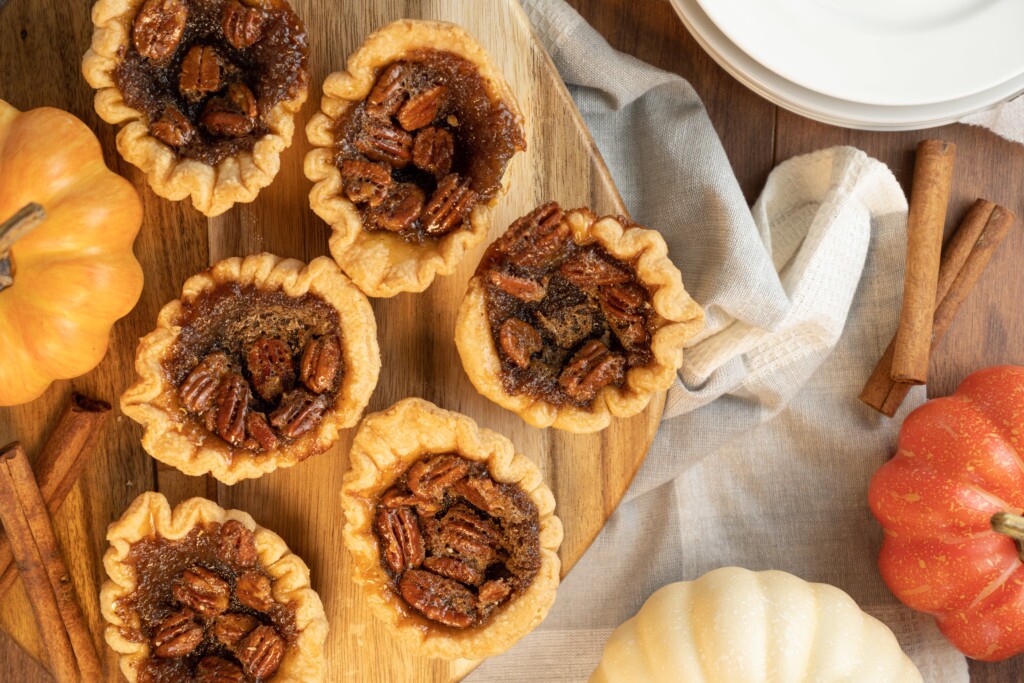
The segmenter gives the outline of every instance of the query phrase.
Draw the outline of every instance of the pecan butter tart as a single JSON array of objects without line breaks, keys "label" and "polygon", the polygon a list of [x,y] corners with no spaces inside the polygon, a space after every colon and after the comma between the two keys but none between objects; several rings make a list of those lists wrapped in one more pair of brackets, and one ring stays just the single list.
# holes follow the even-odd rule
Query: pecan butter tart
[{"label": "pecan butter tart", "polygon": [[370,296],[390,296],[403,291],[423,291],[437,274],[450,274],[466,250],[484,239],[488,230],[487,211],[504,191],[508,162],[526,146],[522,115],[503,78],[481,46],[459,27],[446,23],[404,20],[392,23],[371,36],[348,61],[347,71],[331,74],[325,82],[321,111],[307,125],[307,134],[314,147],[305,160],[305,174],[316,183],[310,195],[311,207],[332,226],[331,253],[345,272]]},{"label": "pecan butter tart", "polygon": [[121,397],[122,412],[146,426],[142,445],[156,458],[192,475],[209,473],[227,484],[287,466],[328,449],[343,428],[354,426],[376,384],[380,363],[373,313],[366,298],[326,256],[306,264],[265,254],[224,261],[185,282],[181,299],[166,305],[159,315],[157,329],[141,340],[135,361],[140,380]]},{"label": "pecan butter tart", "polygon": [[323,649],[329,626],[319,597],[311,588],[307,564],[290,552],[281,537],[259,526],[244,512],[223,509],[207,499],[195,498],[184,502],[172,511],[165,497],[157,493],[144,493],[108,528],[107,538],[111,545],[103,560],[109,578],[101,589],[101,609],[108,624],[105,636],[110,647],[120,654],[120,669],[129,681],[161,683],[195,682],[204,683],[323,680],[325,669]]},{"label": "pecan butter tart", "polygon": [[421,399],[405,399],[386,411],[365,417],[354,439],[342,493],[346,525],[342,536],[353,557],[356,581],[364,587],[372,610],[411,650],[441,658],[480,658],[504,651],[541,622],[554,600],[560,565],[556,552],[563,536],[561,522],[553,513],[555,503],[536,466],[501,435],[478,427],[469,417],[441,409]]},{"label": "pecan butter tart", "polygon": [[308,45],[304,25],[285,0],[98,0],[93,10],[94,32],[92,46],[83,60],[83,74],[96,91],[95,109],[106,122],[125,125],[117,136],[117,147],[124,158],[145,172],[156,194],[175,201],[190,196],[196,208],[209,216],[220,214],[235,203],[252,201],[262,187],[269,185],[279,169],[279,153],[291,143],[295,116],[308,93]]},{"label": "pecan butter tart", "polygon": [[552,426],[574,432],[593,432],[607,427],[612,416],[629,417],[644,409],[654,393],[668,389],[681,365],[684,343],[703,328],[704,312],[685,292],[678,269],[668,260],[666,243],[657,232],[639,227],[624,217],[598,217],[587,209],[565,212],[553,201],[514,222],[488,249],[471,280],[456,323],[456,343],[466,371],[478,392],[538,427]]}]

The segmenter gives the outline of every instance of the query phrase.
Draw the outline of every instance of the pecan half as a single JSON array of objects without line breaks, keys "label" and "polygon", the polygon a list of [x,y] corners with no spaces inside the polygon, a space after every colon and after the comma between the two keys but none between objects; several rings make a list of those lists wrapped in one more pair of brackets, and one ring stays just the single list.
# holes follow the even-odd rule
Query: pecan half
[{"label": "pecan half", "polygon": [[515,221],[501,238],[495,242],[495,248],[507,254],[510,261],[517,265],[529,268],[546,266],[555,262],[560,258],[571,235],[571,229],[563,220],[563,212],[557,203],[551,202],[538,207],[528,214]]},{"label": "pecan half", "polygon": [[522,509],[489,476],[471,476],[455,484],[455,492],[467,500],[470,504],[491,516],[499,519],[506,525],[519,523],[527,519],[528,511]]},{"label": "pecan half", "polygon": [[147,0],[137,14],[133,26],[133,44],[140,55],[155,63],[164,63],[170,59],[181,41],[185,28],[189,10],[184,0]]},{"label": "pecan half", "polygon": [[238,373],[230,372],[221,380],[216,397],[216,432],[221,438],[235,446],[239,446],[245,441],[245,432],[246,418],[249,410],[250,390],[248,383]]},{"label": "pecan half", "polygon": [[204,629],[195,619],[195,614],[188,608],[170,615],[161,622],[154,632],[152,639],[152,646],[154,654],[160,658],[177,658],[186,656],[195,650],[204,638]]},{"label": "pecan half", "polygon": [[214,573],[200,566],[195,566],[184,571],[172,588],[173,597],[182,604],[190,608],[203,617],[214,617],[222,613],[227,609],[230,599],[230,588],[226,582]]},{"label": "pecan half", "polygon": [[280,665],[284,655],[286,647],[285,642],[275,628],[265,625],[261,625],[256,628],[241,641],[235,653],[242,664],[245,672],[250,677],[262,680],[270,679],[276,672]]},{"label": "pecan half", "polygon": [[256,563],[258,559],[258,553],[253,532],[245,527],[239,520],[228,520],[220,528],[217,540],[217,555],[219,559],[227,563],[243,566],[250,566]]},{"label": "pecan half", "polygon": [[441,508],[441,501],[432,499],[424,499],[412,494],[401,494],[397,488],[391,488],[383,494],[379,502],[384,507],[394,509],[404,507],[415,507],[417,511],[420,515],[429,517],[437,513]]},{"label": "pecan half", "polygon": [[402,106],[397,115],[398,122],[406,131],[414,131],[429,125],[434,121],[445,100],[448,90],[445,85],[436,85],[413,96]]},{"label": "pecan half", "polygon": [[424,544],[416,514],[408,507],[393,509],[382,507],[379,511],[375,520],[375,528],[381,539],[383,557],[392,571],[398,574],[406,570],[418,567],[423,563],[425,552]]},{"label": "pecan half", "polygon": [[337,335],[329,334],[309,341],[304,350],[300,366],[300,377],[303,384],[312,391],[319,394],[329,391],[334,385],[335,380],[341,367],[341,344]]},{"label": "pecan half", "polygon": [[273,605],[273,599],[271,591],[271,583],[269,577],[259,570],[247,570],[237,577],[235,588],[235,596],[239,603],[260,612],[266,612]]},{"label": "pecan half", "polygon": [[250,89],[242,83],[232,83],[224,96],[215,97],[210,99],[205,106],[200,119],[203,126],[212,134],[225,137],[242,137],[252,132],[255,127],[257,112],[257,105],[255,97]]},{"label": "pecan half", "polygon": [[365,215],[366,224],[371,227],[395,232],[399,232],[410,229],[421,215],[425,198],[423,191],[412,183],[401,183],[396,185],[384,201],[377,206],[370,206]]},{"label": "pecan half", "polygon": [[314,395],[303,389],[296,389],[284,394],[278,407],[269,416],[272,425],[277,428],[286,438],[293,439],[305,434],[319,422],[328,406],[327,397]]},{"label": "pecan half", "polygon": [[481,517],[465,504],[456,504],[441,518],[441,539],[445,545],[466,560],[476,563],[479,568],[486,568],[495,558],[500,532],[493,522]]},{"label": "pecan half", "polygon": [[271,427],[265,414],[254,410],[250,410],[247,415],[245,424],[246,432],[255,442],[256,447],[265,451],[275,450],[280,444],[280,440]]},{"label": "pecan half", "polygon": [[542,283],[529,278],[517,276],[494,270],[488,270],[486,277],[487,281],[511,296],[525,302],[537,302],[543,300],[547,293],[546,278]]},{"label": "pecan half", "polygon": [[400,169],[405,167],[412,160],[413,138],[411,134],[393,125],[387,120],[381,120],[373,118],[365,118],[363,127],[353,143],[354,147],[368,158],[374,161],[386,163],[394,168]]},{"label": "pecan half", "polygon": [[263,13],[255,7],[245,7],[235,0],[225,3],[221,25],[223,33],[228,42],[237,49],[243,49],[249,47],[259,41],[262,36],[265,19]]},{"label": "pecan half", "polygon": [[611,262],[602,256],[595,249],[588,249],[572,259],[564,263],[560,268],[561,274],[574,284],[581,287],[618,284],[628,282],[631,278],[630,272],[625,268]]},{"label": "pecan half", "polygon": [[478,598],[481,606],[499,604],[509,597],[512,591],[512,586],[504,579],[498,579],[489,581],[481,586],[478,593]]},{"label": "pecan half", "polygon": [[625,369],[625,359],[617,354],[613,354],[598,340],[591,340],[578,351],[564,368],[558,380],[559,387],[574,400],[583,403],[592,401],[600,388],[619,381],[623,378]]},{"label": "pecan half", "polygon": [[499,330],[499,340],[501,349],[505,356],[521,369],[529,366],[531,355],[541,350],[542,346],[542,340],[539,332],[527,323],[516,318],[510,318],[503,322]]},{"label": "pecan half", "polygon": [[224,353],[216,352],[205,357],[189,374],[180,386],[178,392],[182,406],[187,410],[194,413],[201,413],[212,407],[222,378],[230,371],[230,361]]},{"label": "pecan half", "polygon": [[414,569],[404,573],[399,583],[399,592],[409,605],[429,619],[454,628],[465,628],[474,624],[477,618],[475,603],[476,599],[471,591],[456,581],[426,571]]},{"label": "pecan half", "polygon": [[598,299],[613,332],[627,350],[638,349],[650,340],[646,328],[644,310],[647,304],[647,293],[640,285],[632,283],[601,287],[598,292]]},{"label": "pecan half", "polygon": [[150,124],[150,133],[159,140],[172,147],[179,148],[189,143],[195,134],[195,130],[192,124],[174,104],[167,104],[157,119]]},{"label": "pecan half", "polygon": [[396,114],[401,107],[407,94],[405,83],[407,71],[403,63],[393,63],[384,69],[367,98],[367,111],[376,116],[390,117]]},{"label": "pecan half", "polygon": [[478,586],[484,581],[484,573],[477,567],[471,564],[452,557],[427,557],[423,563],[424,567],[441,576],[455,580],[468,585]]},{"label": "pecan half", "polygon": [[342,189],[348,199],[356,204],[367,203],[372,207],[378,206],[385,200],[392,185],[391,170],[385,165],[356,159],[344,159],[341,164],[340,169],[342,181]]},{"label": "pecan half", "polygon": [[469,469],[467,463],[460,457],[449,454],[441,454],[428,459],[418,460],[409,468],[407,480],[410,491],[420,498],[438,500],[442,498],[446,489],[450,487],[459,480],[467,476]]},{"label": "pecan half", "polygon": [[239,666],[227,660],[214,656],[208,656],[200,661],[196,669],[196,683],[244,683],[245,675]]},{"label": "pecan half", "polygon": [[217,91],[222,87],[221,81],[222,61],[215,48],[209,46],[193,45],[187,53],[182,63],[179,78],[179,90],[184,97],[193,102],[198,102],[208,93]]},{"label": "pecan half", "polygon": [[468,220],[470,212],[475,204],[477,195],[470,187],[470,182],[469,178],[462,180],[457,174],[451,173],[440,181],[430,200],[424,208],[423,221],[424,231],[429,235],[437,236],[446,234],[460,227]]},{"label": "pecan half", "polygon": [[233,648],[260,623],[255,618],[247,614],[239,613],[227,613],[218,616],[212,628],[214,637],[217,641],[229,649]]},{"label": "pecan half", "polygon": [[413,164],[417,167],[432,174],[437,178],[442,178],[448,175],[452,166],[455,150],[453,136],[447,129],[431,126],[419,131],[415,137],[412,155]]},{"label": "pecan half", "polygon": [[255,340],[246,352],[246,365],[249,372],[253,388],[262,399],[268,402],[275,402],[283,392],[292,389],[295,381],[295,370],[290,350],[287,344],[279,339],[264,336]]}]

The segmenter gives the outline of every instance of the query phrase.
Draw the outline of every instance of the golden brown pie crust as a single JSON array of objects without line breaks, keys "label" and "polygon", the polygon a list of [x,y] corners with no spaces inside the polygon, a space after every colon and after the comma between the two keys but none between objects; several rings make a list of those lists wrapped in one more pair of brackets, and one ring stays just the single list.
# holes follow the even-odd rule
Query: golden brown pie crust
[{"label": "golden brown pie crust", "polygon": [[[515,452],[512,442],[502,435],[480,427],[469,417],[442,409],[422,399],[409,398],[382,412],[367,416],[360,425],[350,452],[350,468],[343,481],[342,504],[346,518],[343,539],[353,558],[354,580],[363,587],[372,612],[383,621],[398,640],[419,654],[446,659],[481,658],[503,652],[539,624],[553,604],[559,579],[560,561],[556,553],[563,537],[562,521],[554,514],[555,500],[534,462]],[[498,482],[517,484],[537,507],[539,515],[539,537],[542,560],[540,569],[527,590],[497,611],[487,623],[474,628],[456,629],[433,622],[413,611],[390,587],[388,577],[381,565],[379,545],[372,526],[377,499],[416,461],[431,454],[453,452],[468,460],[486,463],[491,478]]]},{"label": "golden brown pie crust", "polygon": [[456,321],[455,341],[466,372],[478,392],[499,405],[518,414],[528,423],[537,427],[552,427],[578,433],[596,432],[609,426],[612,416],[623,418],[634,416],[646,407],[654,394],[669,389],[682,363],[684,344],[704,328],[704,311],[685,291],[680,272],[667,257],[667,246],[659,233],[653,230],[626,224],[615,216],[599,218],[586,209],[566,212],[564,220],[570,225],[573,239],[579,245],[597,243],[613,256],[623,261],[635,261],[636,278],[651,292],[655,317],[651,346],[653,360],[646,365],[627,370],[625,385],[621,388],[610,385],[601,388],[588,410],[571,405],[557,406],[527,395],[512,395],[506,392],[501,379],[502,365],[494,344],[487,312],[484,280],[476,274],[470,281]]},{"label": "golden brown pie crust", "polygon": [[116,138],[117,148],[124,159],[144,172],[153,191],[159,196],[175,201],[190,197],[195,208],[207,216],[216,216],[230,209],[234,204],[254,201],[261,189],[269,185],[280,170],[280,153],[290,145],[294,131],[294,117],[308,97],[308,87],[303,87],[292,99],[279,101],[262,119],[269,132],[257,141],[251,152],[241,152],[223,159],[214,166],[194,159],[180,158],[172,148],[150,134],[148,116],[126,104],[114,81],[114,71],[131,42],[131,28],[134,17],[145,0],[98,0],[91,11],[94,28],[91,46],[83,58],[82,71],[87,82],[97,91],[94,101],[96,112],[109,124],[124,124]]},{"label": "golden brown pie crust", "polygon": [[379,69],[418,49],[438,49],[453,53],[475,65],[493,102],[503,102],[522,126],[523,118],[515,99],[500,72],[484,49],[461,27],[444,22],[401,20],[390,24],[371,35],[347,61],[347,70],[331,73],[324,82],[321,112],[313,116],[306,128],[307,136],[314,149],[306,155],[304,173],[315,184],[310,194],[310,207],[333,228],[329,243],[332,255],[349,277],[369,296],[390,297],[402,292],[421,292],[431,284],[435,276],[451,274],[466,252],[486,238],[489,227],[489,211],[508,189],[509,170],[506,166],[501,189],[489,202],[473,207],[468,225],[421,245],[408,244],[399,236],[383,231],[364,231],[362,218],[356,206],[343,195],[340,171],[334,162],[334,123],[346,110],[364,100],[374,86]]},{"label": "golden brown pie crust", "polygon": [[[182,297],[165,305],[158,316],[156,329],[141,339],[136,354],[136,370],[140,379],[121,396],[122,413],[145,426],[142,446],[155,458],[193,476],[209,473],[223,483],[232,484],[242,479],[257,477],[280,467],[289,467],[309,456],[325,451],[336,441],[340,430],[354,426],[376,386],[380,368],[380,356],[373,313],[368,301],[328,257],[319,257],[307,264],[267,253],[243,258],[230,258],[187,280],[183,286]],[[278,449],[256,453],[237,447],[210,433],[181,407],[177,387],[171,382],[163,365],[181,332],[178,322],[183,309],[182,300],[194,300],[200,293],[226,283],[255,286],[266,291],[278,290],[293,298],[314,293],[336,310],[340,321],[344,375],[333,405],[314,429]]]},{"label": "golden brown pie crust", "polygon": [[109,646],[118,653],[121,672],[130,683],[137,681],[138,669],[149,657],[150,643],[126,638],[124,629],[131,629],[118,614],[117,602],[135,591],[137,580],[134,568],[126,562],[132,544],[155,535],[170,539],[181,539],[197,526],[236,520],[254,533],[260,563],[273,580],[273,596],[276,602],[293,605],[298,635],[294,645],[289,647],[273,680],[277,683],[288,681],[301,682],[323,681],[326,676],[324,649],[328,631],[328,623],[320,598],[310,585],[309,569],[303,560],[291,552],[279,535],[256,524],[252,517],[240,510],[225,510],[206,498],[194,498],[185,501],[172,510],[163,494],[148,492],[139,496],[118,520],[108,527],[107,538],[111,546],[104,555],[104,565],[109,578],[100,590],[101,611],[107,623],[105,638]]}]

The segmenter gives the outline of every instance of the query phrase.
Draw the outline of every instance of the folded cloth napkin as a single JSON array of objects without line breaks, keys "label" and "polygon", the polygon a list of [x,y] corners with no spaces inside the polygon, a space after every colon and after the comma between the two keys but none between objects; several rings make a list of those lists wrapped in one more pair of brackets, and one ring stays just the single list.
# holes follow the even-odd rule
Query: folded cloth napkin
[{"label": "folded cloth napkin", "polygon": [[962,123],[984,127],[1009,140],[1020,143],[1024,143],[1024,94],[992,108],[973,114],[961,119]]},{"label": "folded cloth napkin", "polygon": [[925,399],[923,389],[914,390],[896,420],[884,419],[859,402],[857,395],[895,330],[901,298],[907,204],[898,182],[884,165],[853,148],[833,148],[787,161],[774,170],[753,210],[749,210],[699,98],[684,80],[614,51],[563,0],[525,0],[523,5],[571,91],[636,221],[661,231],[692,295],[707,308],[709,328],[687,351],[682,379],[670,392],[665,421],[631,489],[598,538],[562,584],[555,606],[539,628],[504,655],[488,660],[470,677],[470,681],[584,681],[597,664],[607,636],[659,587],[726,565],[786,570],[808,580],[836,584],[892,629],[929,683],[967,682],[966,661],[940,635],[932,619],[903,607],[887,590],[875,568],[882,534],[866,506],[867,485],[873,471],[891,455],[901,417]]}]

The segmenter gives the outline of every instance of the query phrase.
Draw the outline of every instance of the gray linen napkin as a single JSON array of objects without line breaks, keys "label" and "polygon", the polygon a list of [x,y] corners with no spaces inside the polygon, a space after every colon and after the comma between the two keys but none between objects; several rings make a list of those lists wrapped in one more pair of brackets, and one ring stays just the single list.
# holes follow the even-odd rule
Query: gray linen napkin
[{"label": "gray linen napkin", "polygon": [[693,579],[720,565],[786,570],[808,580],[836,584],[893,630],[928,682],[967,682],[966,662],[941,636],[930,619],[900,606],[882,583],[875,564],[882,535],[865,505],[870,474],[891,454],[899,420],[924,398],[916,389],[895,421],[884,420],[858,402],[857,394],[894,331],[901,295],[906,203],[898,184],[886,167],[851,148],[836,148],[788,161],[775,170],[753,212],[748,208],[698,96],[684,80],[614,51],[562,0],[524,0],[523,4],[585,118],[635,220],[661,230],[689,291],[708,310],[709,330],[688,349],[682,380],[670,393],[666,419],[636,480],[601,534],[567,578],[546,621],[507,653],[487,660],[469,681],[584,681],[596,665],[608,634],[637,611],[653,591],[669,582]]}]

